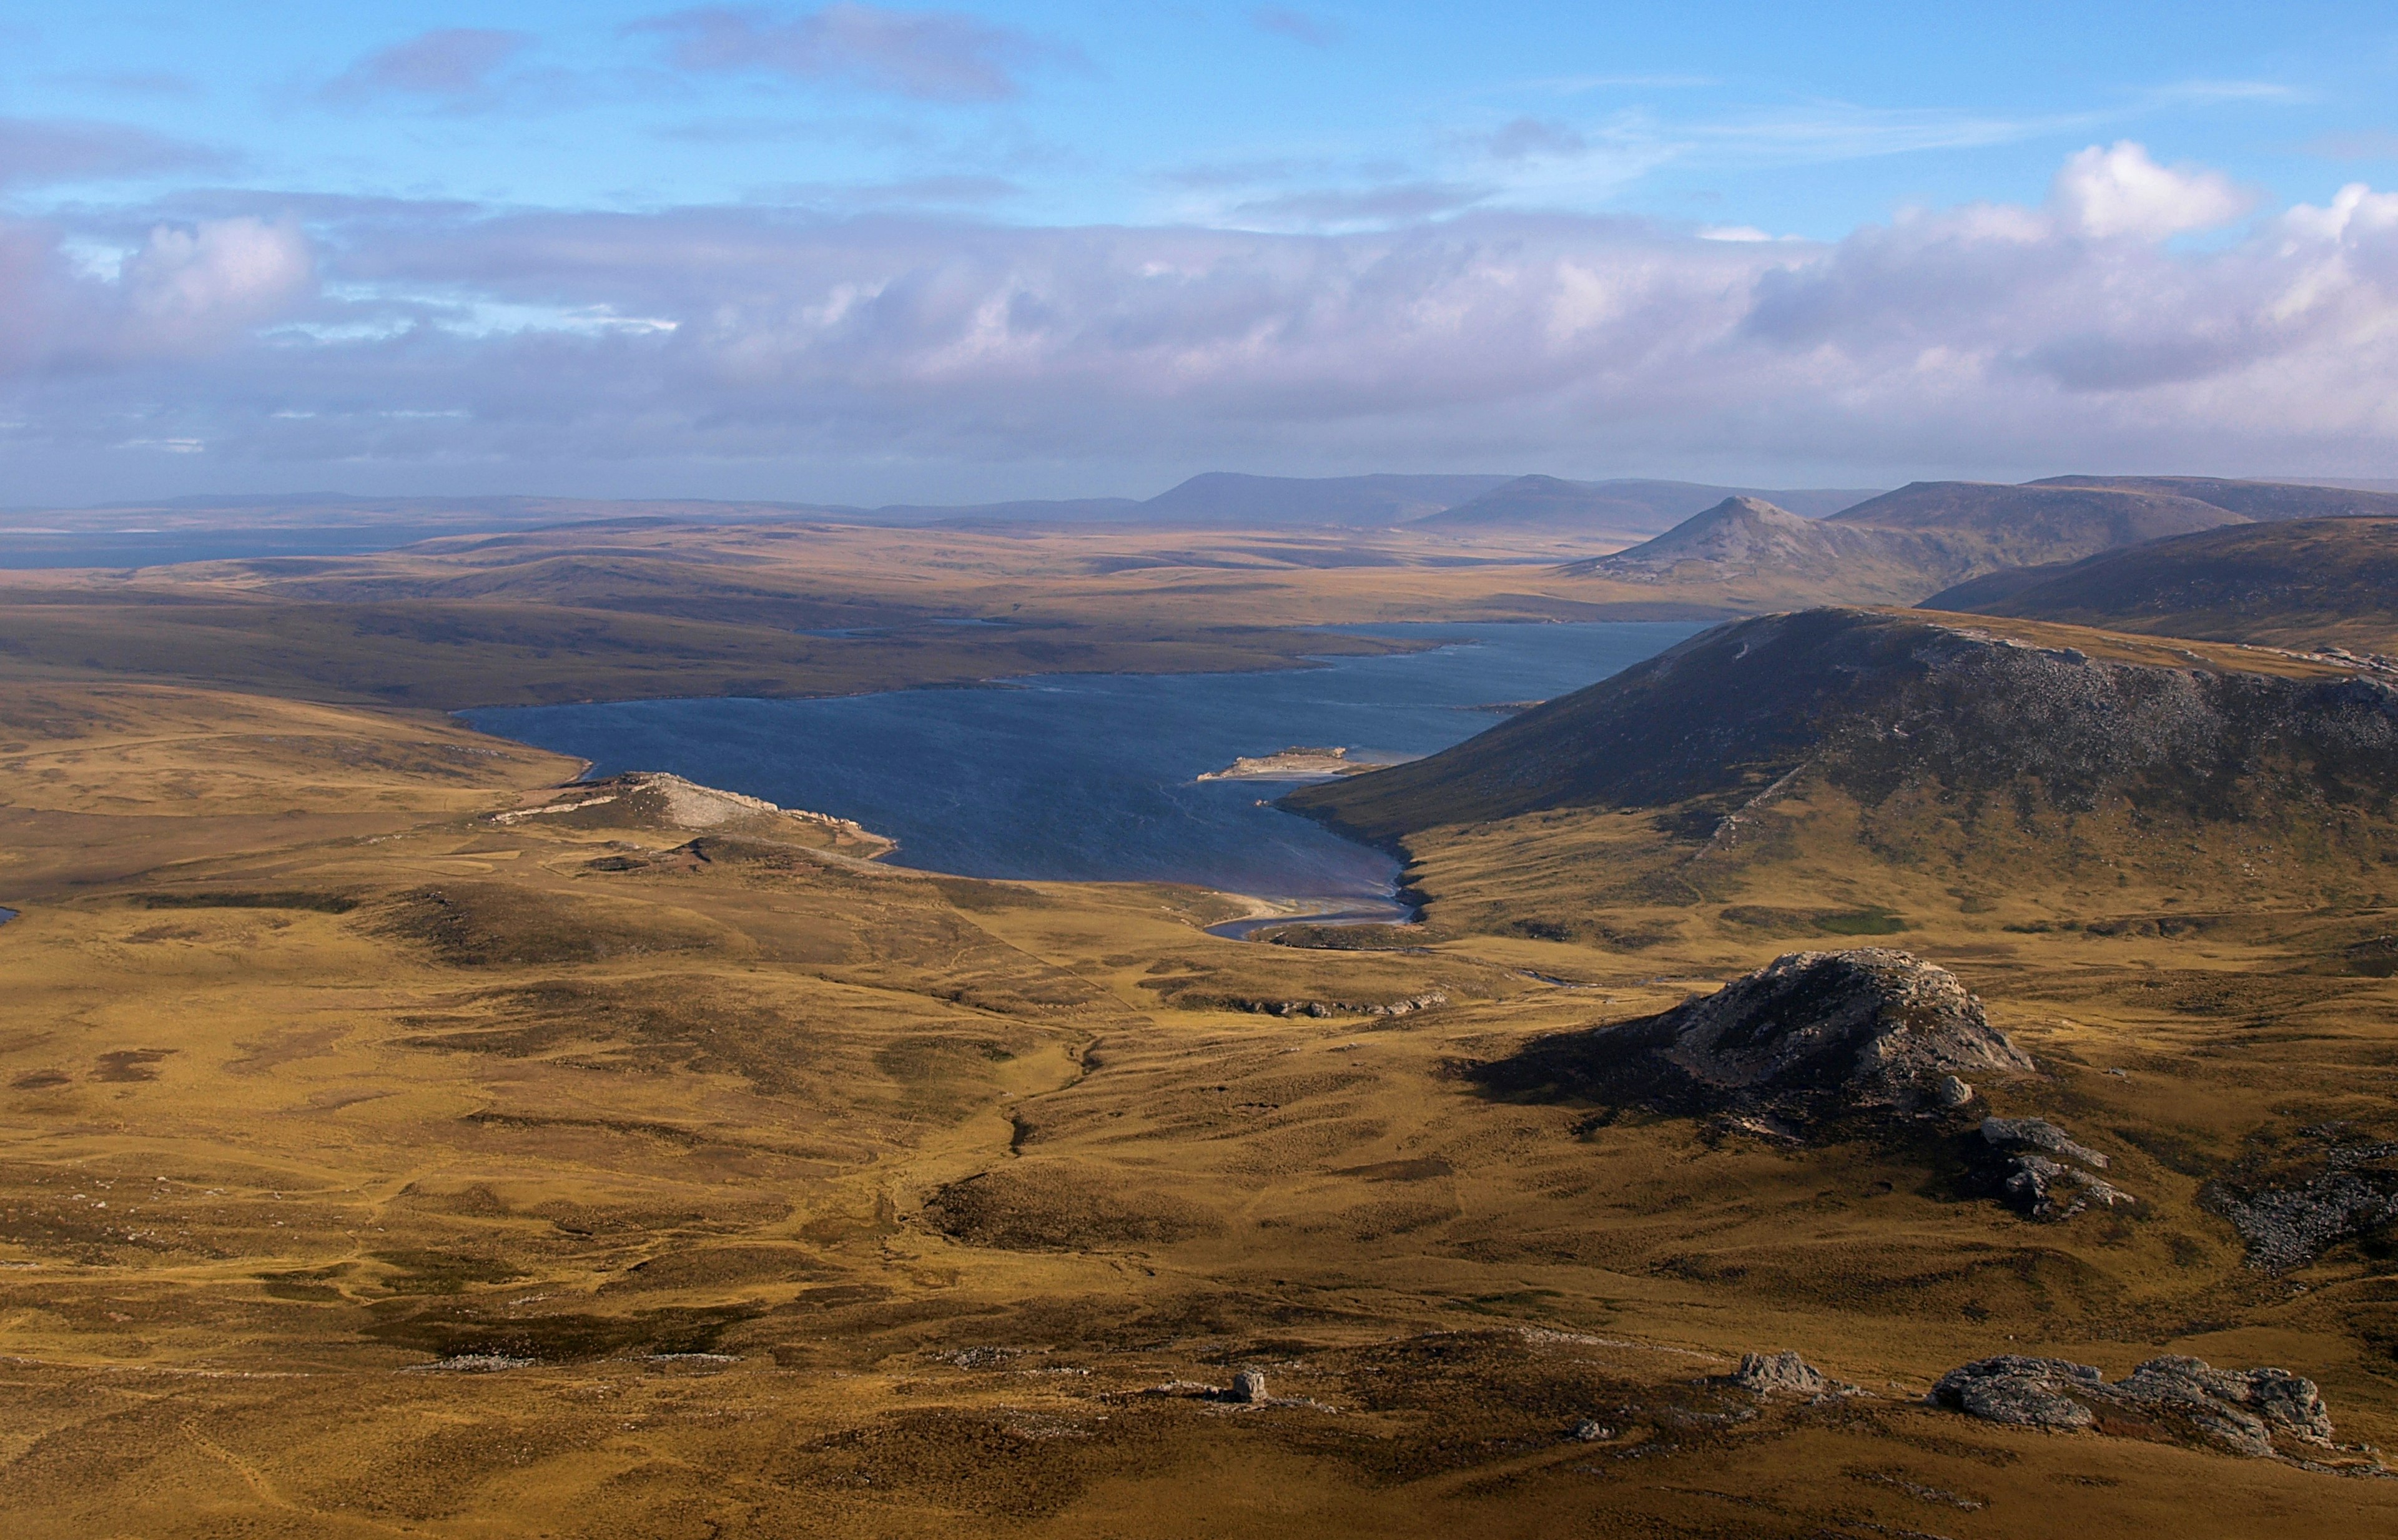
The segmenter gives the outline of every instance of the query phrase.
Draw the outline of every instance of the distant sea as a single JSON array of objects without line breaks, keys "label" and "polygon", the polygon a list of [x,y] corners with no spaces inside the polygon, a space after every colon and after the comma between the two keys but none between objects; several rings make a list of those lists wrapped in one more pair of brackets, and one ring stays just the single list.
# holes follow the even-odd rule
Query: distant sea
[{"label": "distant sea", "polygon": [[1391,858],[1268,804],[1289,786],[1258,781],[1196,782],[1197,775],[1287,747],[1348,747],[1357,757],[1421,756],[1498,723],[1506,705],[1553,697],[1603,679],[1695,633],[1694,624],[1646,623],[1386,625],[1340,629],[1435,643],[1432,650],[1383,656],[1330,658],[1308,669],[1228,674],[1033,676],[977,686],[806,699],[707,698],[484,709],[462,713],[478,729],[593,761],[592,777],[648,769],[853,820],[900,843],[893,862],[964,875],[1010,879],[1175,881],[1272,898],[1308,900],[1331,912],[1388,915],[1399,869]]}]

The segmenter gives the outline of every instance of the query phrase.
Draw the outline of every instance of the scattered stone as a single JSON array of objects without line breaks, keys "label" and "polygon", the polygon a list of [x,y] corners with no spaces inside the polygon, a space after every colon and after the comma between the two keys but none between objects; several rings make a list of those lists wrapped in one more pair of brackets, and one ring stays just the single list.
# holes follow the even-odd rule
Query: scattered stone
[{"label": "scattered stone", "polygon": [[[2122,1380],[2108,1384],[2098,1369],[2063,1359],[2007,1355],[1970,1362],[1943,1376],[1928,1397],[1930,1402],[1992,1422],[2068,1431],[2090,1428],[2206,1446],[2253,1457],[2294,1458],[2311,1465],[2338,1451],[2329,1413],[2312,1382],[2279,1369],[2217,1370],[2192,1357],[2164,1356],[2143,1362]],[[2359,1445],[2360,1465],[2378,1470],[2378,1459]]]},{"label": "scattered stone", "polygon": [[1944,1109],[1961,1108],[1972,1101],[1977,1094],[1974,1087],[1953,1074],[1940,1076],[1933,1088],[1933,1101]]},{"label": "scattered stone", "polygon": [[1025,1350],[1021,1348],[997,1345],[975,1345],[932,1355],[936,1359],[970,1371],[996,1368],[1023,1354]]},{"label": "scattered stone", "polygon": [[2298,1184],[2244,1188],[2224,1182],[2211,1182],[2202,1195],[2204,1202],[2230,1221],[2248,1246],[2247,1265],[2263,1271],[2283,1272],[2307,1264],[2328,1247],[2398,1221],[2398,1141],[2331,1148],[2312,1175]]},{"label": "scattered stone", "polygon": [[1790,1395],[1812,1398],[1859,1394],[1857,1386],[1831,1379],[1806,1362],[1795,1349],[1773,1354],[1745,1353],[1731,1378],[1733,1383],[1758,1395]]},{"label": "scattered stone", "polygon": [[407,1366],[403,1372],[492,1373],[530,1367],[538,1361],[532,1358],[486,1353],[453,1355],[435,1361]]},{"label": "scattered stone", "polygon": [[1614,1435],[1613,1429],[1594,1420],[1586,1419],[1577,1424],[1572,1435],[1575,1439],[1585,1442],[1596,1442],[1610,1440]]},{"label": "scattered stone", "polygon": [[1448,1005],[1448,997],[1444,992],[1435,991],[1385,1002],[1302,999],[1275,1000],[1190,992],[1171,994],[1169,1003],[1185,1009],[1225,1010],[1286,1018],[1325,1019],[1342,1016],[1401,1017]]},{"label": "scattered stone", "polygon": [[1243,1371],[1236,1375],[1227,1398],[1236,1403],[1252,1405],[1262,1404],[1269,1400],[1266,1378],[1260,1371]]}]

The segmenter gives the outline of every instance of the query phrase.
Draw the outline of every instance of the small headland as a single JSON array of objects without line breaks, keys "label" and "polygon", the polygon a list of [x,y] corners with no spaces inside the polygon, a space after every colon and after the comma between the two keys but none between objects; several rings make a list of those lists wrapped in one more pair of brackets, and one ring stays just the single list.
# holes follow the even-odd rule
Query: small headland
[{"label": "small headland", "polygon": [[1320,782],[1392,767],[1421,756],[1393,755],[1352,759],[1349,747],[1306,747],[1293,746],[1267,755],[1238,757],[1225,769],[1199,774],[1194,779],[1198,782],[1228,781]]}]

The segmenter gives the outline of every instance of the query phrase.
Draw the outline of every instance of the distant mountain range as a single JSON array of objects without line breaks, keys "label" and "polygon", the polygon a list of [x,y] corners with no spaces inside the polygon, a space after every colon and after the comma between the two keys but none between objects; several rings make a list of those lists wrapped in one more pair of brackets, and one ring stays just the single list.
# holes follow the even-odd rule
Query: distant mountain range
[{"label": "distant mountain range", "polygon": [[1615,540],[1650,536],[1629,549],[1561,568],[1567,574],[1677,588],[1718,587],[1762,575],[1814,602],[1915,603],[1934,592],[1999,570],[2069,561],[2147,541],[2258,520],[2398,514],[2398,493],[2364,487],[2164,477],[2062,477],[2019,485],[1953,481],[1917,482],[1898,490],[1748,488],[1645,479],[1583,481],[1539,475],[1378,475],[1297,479],[1208,471],[1148,499],[1102,498],[866,507],[789,502],[535,497],[374,497],[340,493],[200,496],[97,507],[0,511],[0,566],[133,565],[222,557],[364,552],[440,536],[570,524],[816,522],[909,527],[986,524],[1064,527],[1109,524],[1214,531],[1407,530],[1444,535]]},{"label": "distant mountain range", "polygon": [[16,510],[0,515],[0,535],[84,532],[137,525],[145,530],[258,529],[404,525],[412,530],[517,529],[553,523],[655,519],[714,523],[790,519],[902,526],[968,522],[1053,524],[1119,523],[1191,529],[1380,528],[1405,526],[1467,534],[1483,532],[1631,535],[1658,533],[1731,495],[1756,496],[1810,517],[1830,514],[1876,494],[1870,490],[1754,489],[1640,479],[1577,481],[1544,476],[1382,474],[1327,478],[1291,478],[1208,471],[1152,497],[1027,500],[969,505],[899,504],[869,507],[788,502],[681,499],[620,500],[519,496],[377,498],[340,493],[208,496],[70,510]]},{"label": "distant mountain range", "polygon": [[1812,520],[1755,496],[1731,496],[1646,543],[1562,568],[1566,574],[1648,584],[1716,585],[1764,575],[1813,580],[1825,602],[1911,602],[1983,574],[2075,561],[2105,552],[2227,526],[2304,519],[2398,516],[2398,494],[2356,489],[2194,478],[2064,477],[2018,485],[1969,482],[1917,482]]}]

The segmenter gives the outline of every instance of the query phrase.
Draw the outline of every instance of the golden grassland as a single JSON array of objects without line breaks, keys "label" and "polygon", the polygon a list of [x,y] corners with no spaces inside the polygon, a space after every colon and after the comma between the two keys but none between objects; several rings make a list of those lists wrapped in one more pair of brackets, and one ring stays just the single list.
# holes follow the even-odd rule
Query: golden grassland
[{"label": "golden grassland", "polygon": [[[1785,804],[1775,857],[1676,891],[1597,880],[1688,865],[1669,822],[1572,812],[1425,833],[1410,844],[1430,922],[1366,951],[1216,939],[1237,899],[1174,886],[979,883],[875,866],[823,825],[766,815],[698,828],[608,806],[529,817],[578,766],[423,714],[74,673],[173,674],[197,632],[125,620],[149,666],[27,653],[0,694],[0,899],[23,914],[0,929],[0,1453],[12,1535],[1493,1534],[2375,1533],[2398,1523],[2398,1486],[2131,1439],[2003,1430],[1914,1403],[1941,1371],[1994,1351],[2056,1352],[2120,1371],[2162,1350],[2317,1378],[2347,1439],[2398,1439],[2398,1283],[2386,1258],[2351,1245],[2285,1278],[2257,1273],[2197,1195],[2206,1176],[2329,1118],[2389,1133],[2396,981],[2348,966],[2354,941],[2392,928],[2379,893],[2305,903],[2227,879],[2262,853],[2226,848],[2186,871],[2110,870],[2102,850],[2008,880],[1871,858],[1835,801]],[[1938,1141],[1788,1146],[1721,1136],[1690,1120],[1486,1096],[1458,1071],[1544,1033],[1654,1010],[1785,950],[1864,934],[1955,967],[2048,1073],[1990,1095],[2104,1148],[2140,1206],[2039,1226],[1960,1192]],[[1094,577],[1083,615],[1262,617],[1301,587],[1327,617],[1493,589],[1487,570],[1422,568],[1259,576],[1265,598],[1194,598],[1190,574]],[[1835,1404],[1767,1406],[1708,1382],[1745,1349],[1785,1346],[1875,1393]],[[1039,574],[933,580],[942,604],[1037,604]],[[560,655],[546,689],[626,690],[639,669]],[[1225,1383],[1261,1368],[1280,1403],[1241,1408],[1158,1386]],[[276,689],[328,695],[326,665],[261,648]],[[342,693],[374,694],[364,643]],[[854,677],[933,669],[923,653]],[[240,591],[256,574],[172,580]]]}]

